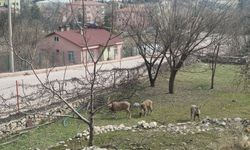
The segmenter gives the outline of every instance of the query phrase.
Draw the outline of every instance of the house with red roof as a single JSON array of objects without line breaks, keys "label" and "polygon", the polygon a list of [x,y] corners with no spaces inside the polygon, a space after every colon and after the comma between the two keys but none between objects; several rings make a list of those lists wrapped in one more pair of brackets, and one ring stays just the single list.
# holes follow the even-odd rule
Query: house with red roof
[{"label": "house with red roof", "polygon": [[84,64],[92,62],[90,54],[91,53],[95,60],[100,56],[102,51],[104,50],[103,54],[100,61],[117,60],[121,59],[123,41],[120,37],[112,34],[104,29],[90,28],[86,29],[82,32],[78,30],[72,30],[68,29],[62,30],[48,34],[37,46],[39,58],[38,57],[37,62],[38,66],[62,66],[76,64]]}]

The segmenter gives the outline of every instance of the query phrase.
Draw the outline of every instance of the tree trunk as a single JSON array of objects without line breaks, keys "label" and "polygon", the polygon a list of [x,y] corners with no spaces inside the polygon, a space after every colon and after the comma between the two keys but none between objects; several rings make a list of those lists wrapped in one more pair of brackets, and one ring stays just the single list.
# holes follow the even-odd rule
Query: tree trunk
[{"label": "tree trunk", "polygon": [[220,48],[220,44],[218,44],[214,49],[212,61],[212,65],[211,63],[212,66],[211,71],[212,69],[211,82],[210,89],[214,89],[214,79],[216,71],[217,63],[218,56]]},{"label": "tree trunk", "polygon": [[151,87],[155,87],[155,80],[151,78],[150,79],[150,85]]},{"label": "tree trunk", "polygon": [[155,80],[153,79],[152,72],[152,67],[147,65],[148,76],[149,78],[151,88],[152,87],[156,86],[155,85]]},{"label": "tree trunk", "polygon": [[211,81],[210,89],[214,89],[214,82],[215,70],[214,69],[216,68],[213,68],[212,72]]},{"label": "tree trunk", "polygon": [[88,146],[93,146],[94,134],[94,127],[93,123],[94,125],[93,115],[91,114],[89,118],[90,123],[89,126],[89,137]]},{"label": "tree trunk", "polygon": [[175,79],[177,72],[177,70],[176,69],[172,69],[170,74],[169,83],[169,94],[173,94],[174,92],[174,85]]}]

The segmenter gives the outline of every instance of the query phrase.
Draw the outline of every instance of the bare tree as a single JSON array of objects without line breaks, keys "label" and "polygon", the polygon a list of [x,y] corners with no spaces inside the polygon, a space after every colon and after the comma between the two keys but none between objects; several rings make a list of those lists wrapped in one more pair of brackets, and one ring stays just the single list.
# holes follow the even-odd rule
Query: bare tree
[{"label": "bare tree", "polygon": [[160,37],[160,29],[158,26],[154,26],[155,22],[154,18],[156,13],[158,13],[153,9],[156,7],[154,7],[149,4],[145,4],[145,5],[138,7],[136,6],[138,5],[130,6],[130,11],[129,15],[132,16],[129,21],[128,23],[128,27],[127,32],[129,36],[133,41],[135,43],[135,47],[137,48],[140,55],[143,59],[145,63],[147,69],[149,81],[150,81],[150,86],[153,87],[155,86],[155,82],[158,76],[159,72],[159,70],[163,62],[166,51],[167,50],[162,47],[161,48]]},{"label": "bare tree", "polygon": [[224,22],[227,16],[227,13],[231,6],[226,5],[221,9],[217,7],[218,3],[216,1],[208,4],[197,0],[190,2],[179,0],[174,0],[171,2],[163,2],[157,7],[159,10],[157,19],[156,24],[160,30],[160,36],[161,42],[164,48],[168,50],[168,52],[165,56],[169,65],[170,69],[169,86],[169,92],[170,94],[174,93],[174,84],[176,76],[178,72],[183,66],[183,64],[188,57],[193,54],[207,48],[216,41],[211,37],[215,34],[219,34],[216,29],[221,26],[219,25]]},{"label": "bare tree", "polygon": [[212,54],[211,67],[210,65],[211,69],[212,74],[211,72],[211,78],[210,89],[214,89],[214,79],[217,66],[217,61],[220,49],[220,43],[218,43],[218,44],[214,46]]}]

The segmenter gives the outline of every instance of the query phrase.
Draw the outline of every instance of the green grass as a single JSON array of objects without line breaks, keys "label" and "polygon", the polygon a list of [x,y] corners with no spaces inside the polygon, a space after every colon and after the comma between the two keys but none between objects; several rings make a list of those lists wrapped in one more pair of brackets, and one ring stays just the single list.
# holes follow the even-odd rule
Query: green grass
[{"label": "green grass", "polygon": [[[148,87],[148,82],[145,82],[140,86],[144,86],[143,90],[137,92],[139,96],[132,97],[129,101],[132,102],[140,102],[147,98],[154,100],[154,110],[151,115],[143,118],[138,118],[138,111],[133,110],[133,119],[126,119],[126,113],[124,112],[117,113],[118,119],[114,120],[111,115],[104,110],[95,117],[95,125],[120,124],[122,123],[129,126],[134,125],[140,120],[152,121],[156,120],[167,123],[184,122],[189,120],[190,105],[195,104],[201,106],[202,116],[203,119],[207,116],[219,118],[230,117],[236,117],[249,118],[250,114],[250,94],[238,91],[234,84],[237,74],[239,66],[223,65],[218,65],[218,67],[215,79],[215,89],[210,90],[210,78],[211,72],[207,70],[208,66],[205,64],[198,64],[186,67],[178,73],[175,84],[175,94],[171,95],[167,94],[168,90],[168,72],[160,75],[154,88]],[[115,132],[99,135],[95,137],[95,145],[104,145],[111,144],[115,145],[120,149],[167,149],[180,149],[184,147],[180,144],[184,141],[189,144],[189,149],[209,149],[205,147],[212,142],[216,142],[219,137],[218,137],[217,133],[207,133],[191,135],[180,135],[176,136],[161,132],[149,130],[145,132],[137,132],[123,131]],[[86,125],[80,121],[74,120],[69,120],[70,123],[68,127],[63,127],[61,120],[50,125],[35,129],[28,133],[18,137],[17,141],[7,145],[0,147],[1,150],[24,150],[37,147],[44,149],[51,145],[55,145],[58,141],[65,140],[86,129]],[[77,145],[77,141],[69,142],[67,144],[75,149],[80,145],[86,145],[86,141],[80,141]],[[55,149],[62,149],[62,147],[56,147]],[[236,100],[236,102],[232,102],[232,100]],[[3,139],[1,142],[5,142]]]}]

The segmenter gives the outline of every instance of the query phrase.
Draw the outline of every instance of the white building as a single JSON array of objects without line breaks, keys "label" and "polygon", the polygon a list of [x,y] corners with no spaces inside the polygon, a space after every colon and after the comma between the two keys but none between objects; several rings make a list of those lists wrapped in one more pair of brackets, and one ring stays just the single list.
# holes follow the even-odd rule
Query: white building
[{"label": "white building", "polygon": [[[13,11],[17,13],[19,13],[21,8],[20,1],[21,0],[10,0],[11,5],[12,4],[11,6],[12,10]],[[8,6],[8,2],[9,0],[0,0],[0,6]]]}]

